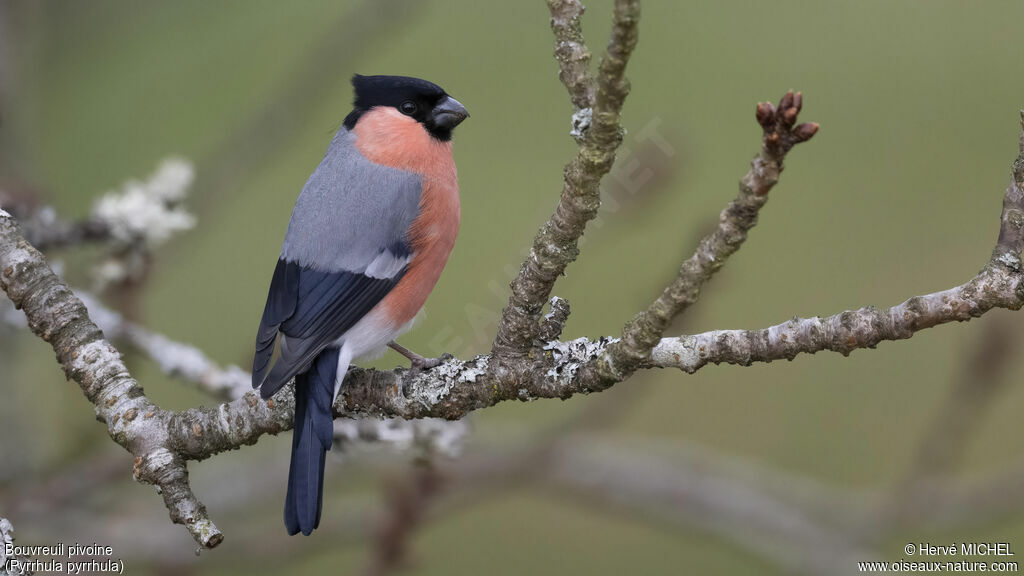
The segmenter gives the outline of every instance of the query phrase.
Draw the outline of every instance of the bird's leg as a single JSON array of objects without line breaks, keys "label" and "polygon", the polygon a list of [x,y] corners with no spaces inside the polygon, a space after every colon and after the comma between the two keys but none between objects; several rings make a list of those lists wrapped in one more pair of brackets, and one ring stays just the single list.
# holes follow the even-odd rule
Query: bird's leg
[{"label": "bird's leg", "polygon": [[431,369],[438,366],[452,357],[450,354],[444,354],[440,357],[434,358],[426,358],[406,348],[395,341],[390,341],[388,346],[405,357],[410,360],[413,374],[425,369]]}]

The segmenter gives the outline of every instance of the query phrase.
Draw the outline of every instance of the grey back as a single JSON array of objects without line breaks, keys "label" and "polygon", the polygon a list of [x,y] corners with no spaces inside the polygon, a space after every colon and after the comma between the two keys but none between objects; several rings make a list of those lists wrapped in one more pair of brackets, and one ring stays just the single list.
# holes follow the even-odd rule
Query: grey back
[{"label": "grey back", "polygon": [[323,160],[307,181],[294,207],[282,249],[282,259],[297,262],[304,267],[331,272],[337,271],[364,272],[369,264],[385,250],[397,251],[408,250],[406,233],[419,212],[422,183],[419,174],[373,163],[362,156],[355,146],[356,136],[342,127],[331,142]]}]

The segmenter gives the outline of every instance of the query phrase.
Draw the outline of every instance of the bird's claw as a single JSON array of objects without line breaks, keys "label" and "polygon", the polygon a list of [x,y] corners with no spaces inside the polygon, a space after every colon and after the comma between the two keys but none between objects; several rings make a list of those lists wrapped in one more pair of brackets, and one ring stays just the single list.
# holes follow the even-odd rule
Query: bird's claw
[{"label": "bird's claw", "polygon": [[406,373],[404,378],[407,383],[415,379],[422,371],[432,369],[455,357],[451,354],[445,353],[439,357],[433,358],[427,358],[419,355],[409,358],[410,362],[410,368]]},{"label": "bird's claw", "polygon": [[434,358],[426,358],[421,356],[413,359],[411,359],[411,368],[415,370],[428,370],[436,367],[453,358],[452,354],[446,353],[441,356]]}]

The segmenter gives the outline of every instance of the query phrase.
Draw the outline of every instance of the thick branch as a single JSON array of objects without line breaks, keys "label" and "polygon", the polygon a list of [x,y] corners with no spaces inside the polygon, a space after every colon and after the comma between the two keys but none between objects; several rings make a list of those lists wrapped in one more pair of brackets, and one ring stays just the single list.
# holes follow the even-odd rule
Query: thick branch
[{"label": "thick branch", "polygon": [[[196,347],[169,338],[131,321],[107,307],[90,293],[75,291],[76,295],[90,311],[91,318],[103,331],[107,338],[143,353],[156,363],[165,374],[178,380],[192,385],[219,401],[230,401],[241,397],[251,391],[251,374],[235,366],[220,366]],[[399,450],[416,448],[444,454],[457,454],[461,448],[461,440],[466,436],[469,426],[466,421],[447,421],[432,419],[413,420],[368,418],[345,418],[334,423],[335,439],[345,450],[354,444],[390,445]],[[25,327],[25,317],[11,307],[8,300],[0,298],[0,318],[14,326]],[[567,302],[555,297],[555,307],[567,313]],[[551,330],[560,329],[557,316],[551,320]]]},{"label": "thick branch", "polygon": [[93,405],[98,419],[107,424],[110,437],[136,457],[135,478],[158,486],[174,522],[184,524],[198,543],[205,547],[215,547],[224,537],[207,516],[204,507],[191,492],[184,460],[166,448],[166,422],[170,415],[150,402],[124,365],[117,350],[105,340],[101,331],[90,319],[86,307],[46,264],[43,256],[21,237],[14,220],[0,209],[0,285],[17,308],[24,310],[30,329],[39,337],[51,344],[66,375],[78,383],[86,397]]},{"label": "thick branch", "polygon": [[[550,295],[556,280],[578,256],[578,242],[587,223],[596,216],[600,203],[599,183],[614,163],[616,151],[623,137],[618,117],[630,87],[623,73],[637,41],[639,0],[616,0],[614,10],[613,27],[606,54],[599,68],[588,126],[573,126],[582,135],[576,156],[565,168],[563,190],[555,212],[537,233],[529,255],[511,286],[511,296],[502,314],[493,350],[499,362],[492,366],[496,374],[505,370],[505,360],[524,355],[536,345],[541,311]],[[578,19],[583,9],[576,0],[551,0],[552,25],[559,45],[556,51],[561,70],[561,76],[577,107],[587,102],[587,78],[584,72],[586,58],[579,53],[567,58],[562,52],[563,43],[582,41]]]}]

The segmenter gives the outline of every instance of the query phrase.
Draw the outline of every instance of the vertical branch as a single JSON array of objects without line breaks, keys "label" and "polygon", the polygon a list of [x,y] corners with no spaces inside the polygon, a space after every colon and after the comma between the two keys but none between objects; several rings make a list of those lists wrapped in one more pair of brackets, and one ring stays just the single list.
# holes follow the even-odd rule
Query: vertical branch
[{"label": "vertical branch", "polygon": [[[584,43],[578,20],[584,9],[577,0],[549,0],[557,44],[555,53],[560,65],[560,75],[578,111],[574,117],[574,131],[580,134],[577,154],[565,168],[563,189],[555,212],[537,233],[529,255],[511,286],[511,295],[502,315],[493,349],[497,361],[492,365],[500,372],[503,361],[526,355],[537,339],[541,310],[548,299],[556,280],[579,255],[578,243],[587,223],[595,217],[600,206],[599,182],[612,166],[622,135],[619,119],[622,106],[629,91],[629,84],[624,75],[625,69],[637,41],[640,10],[638,0],[616,0],[614,10],[612,33],[605,56],[600,64],[593,99],[589,96],[591,88],[586,71],[589,56]],[[592,108],[579,108],[592,101]]]},{"label": "vertical branch", "polygon": [[1022,268],[1021,259],[1021,248],[1024,244],[1024,110],[1020,110],[1021,130],[1019,140],[1019,153],[1012,166],[1012,172],[1011,183],[1004,196],[1000,230],[992,258],[997,261],[1018,271]]},{"label": "vertical branch", "polygon": [[589,71],[591,54],[582,35],[581,18],[586,8],[577,0],[549,0],[548,4],[551,15],[551,27],[556,39],[555,57],[559,64],[559,78],[568,91],[576,111],[592,107],[594,96],[594,84]]}]

